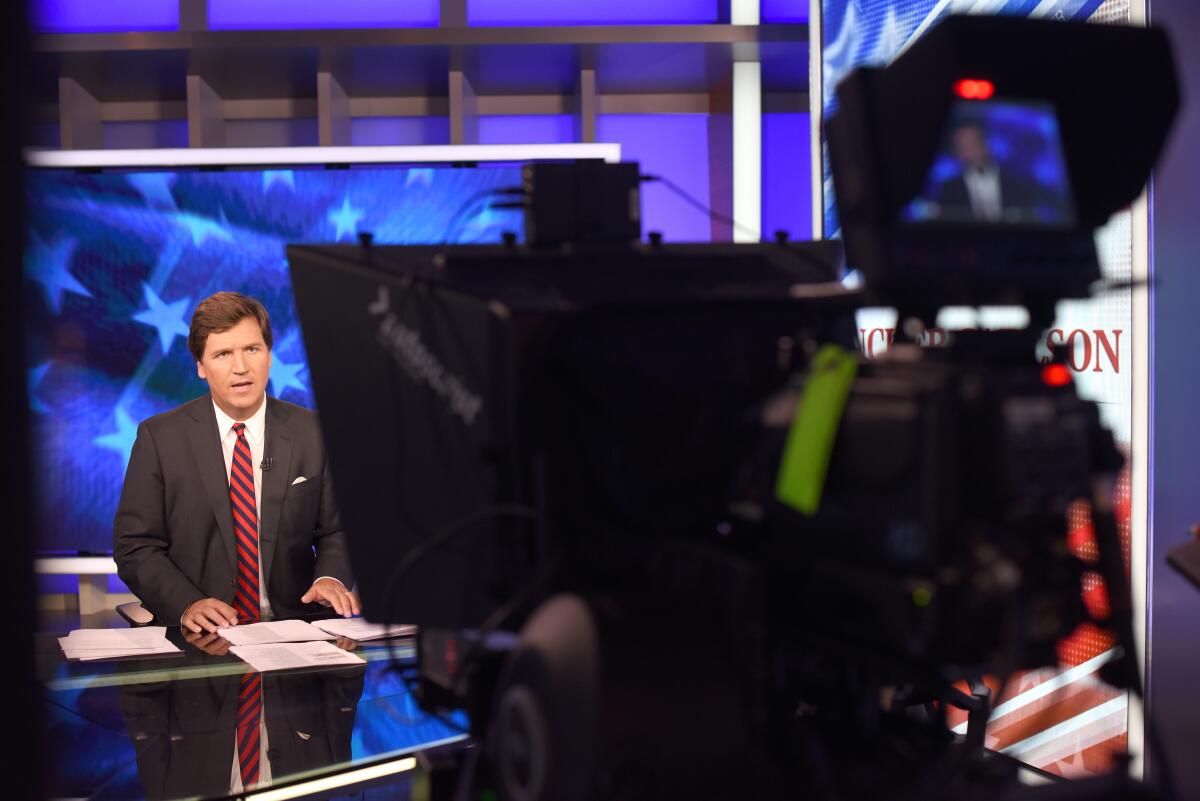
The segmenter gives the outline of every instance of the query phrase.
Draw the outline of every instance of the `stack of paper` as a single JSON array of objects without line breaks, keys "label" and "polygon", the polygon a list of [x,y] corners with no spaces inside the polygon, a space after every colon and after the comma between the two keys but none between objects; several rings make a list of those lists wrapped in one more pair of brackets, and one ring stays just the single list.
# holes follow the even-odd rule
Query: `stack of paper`
[{"label": "stack of paper", "polygon": [[67,659],[93,660],[174,653],[181,653],[181,649],[169,642],[165,635],[165,626],[122,629],[87,629],[70,631],[70,635],[57,639]]},{"label": "stack of paper", "polygon": [[416,625],[385,624],[371,623],[362,618],[316,620],[313,625],[333,635],[344,637],[357,641],[365,641],[384,638],[407,637],[415,635]]},{"label": "stack of paper", "polygon": [[304,668],[331,665],[351,665],[364,664],[365,660],[353,653],[342,650],[328,642],[314,641],[310,642],[300,642],[231,646],[229,650],[259,672],[297,668]]},{"label": "stack of paper", "polygon": [[302,642],[334,639],[335,635],[330,634],[303,620],[280,620],[238,625],[230,627],[218,628],[219,635],[230,642],[232,646],[241,646],[291,642]]}]

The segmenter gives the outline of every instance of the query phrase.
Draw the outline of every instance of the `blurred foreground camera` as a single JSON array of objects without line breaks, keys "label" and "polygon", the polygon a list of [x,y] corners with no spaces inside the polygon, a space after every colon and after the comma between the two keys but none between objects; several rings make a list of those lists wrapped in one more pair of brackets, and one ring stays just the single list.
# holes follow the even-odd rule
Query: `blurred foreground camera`
[{"label": "blurred foreground camera", "polygon": [[[1034,347],[1058,300],[1085,296],[1099,275],[1092,232],[1143,187],[1176,109],[1176,93],[1168,46],[1160,31],[975,17],[946,19],[886,69],[859,69],[839,87],[839,110],[827,130],[848,265],[863,272],[865,289],[845,290],[840,243],[729,245],[628,244],[629,210],[611,226],[556,223],[555,230],[615,231],[577,243],[544,233],[524,244],[438,248],[289,247],[292,276],[337,489],[368,617],[421,626],[414,682],[427,709],[468,711],[475,744],[455,767],[456,792],[493,791],[506,801],[704,798],[1024,798],[1012,761],[982,749],[989,700],[980,678],[1055,663],[1055,644],[1089,617],[1079,595],[1085,569],[1103,575],[1110,603],[1104,620],[1125,654],[1105,675],[1120,686],[1138,689],[1126,580],[1110,500],[1121,459],[1092,404],[1078,398],[1061,363],[1035,364]],[[958,333],[941,349],[920,349],[916,342],[942,306],[1017,302],[1030,310],[1027,330]],[[886,358],[867,362],[855,353],[853,311],[866,303],[896,306],[905,325]],[[1080,498],[1090,502],[1101,559],[1085,566],[1066,547],[1066,508]],[[538,205],[578,194],[579,180],[546,172],[520,192],[528,220],[555,218]],[[1070,786],[1079,798],[1127,797],[1120,777]],[[971,712],[965,741],[944,725],[952,704]],[[1035,70],[1010,58],[1018,50],[1046,55]],[[633,199],[627,165],[611,184]],[[1115,65],[1138,63],[1136,84]]]}]

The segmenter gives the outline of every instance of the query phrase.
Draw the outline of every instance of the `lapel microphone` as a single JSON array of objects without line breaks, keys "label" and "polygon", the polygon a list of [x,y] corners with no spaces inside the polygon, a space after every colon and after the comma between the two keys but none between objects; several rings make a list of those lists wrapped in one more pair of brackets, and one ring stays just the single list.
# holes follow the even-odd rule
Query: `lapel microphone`
[{"label": "lapel microphone", "polygon": [[273,465],[273,458],[269,457],[265,457],[260,464],[260,468],[264,471],[268,471],[272,469]]}]

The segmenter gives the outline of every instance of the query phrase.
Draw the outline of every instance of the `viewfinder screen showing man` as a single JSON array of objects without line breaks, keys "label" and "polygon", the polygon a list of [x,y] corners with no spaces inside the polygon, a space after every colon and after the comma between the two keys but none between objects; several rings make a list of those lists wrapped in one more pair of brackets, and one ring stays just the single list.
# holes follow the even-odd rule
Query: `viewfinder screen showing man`
[{"label": "viewfinder screen showing man", "polygon": [[935,221],[996,224],[1067,225],[1074,220],[1054,109],[1042,104],[1024,104],[1012,102],[961,102],[952,110],[949,128],[922,195],[906,208],[904,216],[909,221]]},{"label": "viewfinder screen showing man", "polygon": [[344,617],[359,613],[347,547],[336,506],[318,419],[312,411],[265,395],[271,366],[272,331],[266,309],[255,299],[233,292],[219,292],[200,302],[192,318],[188,342],[200,378],[208,384],[209,393],[139,424],[114,524],[114,556],[120,576],[147,609],[166,625],[180,624],[191,638],[268,616],[296,616],[329,607]]}]

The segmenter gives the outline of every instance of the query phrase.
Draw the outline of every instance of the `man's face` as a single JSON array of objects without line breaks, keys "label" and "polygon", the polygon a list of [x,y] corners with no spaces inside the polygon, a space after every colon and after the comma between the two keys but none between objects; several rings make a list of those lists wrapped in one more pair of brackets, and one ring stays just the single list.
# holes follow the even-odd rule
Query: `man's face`
[{"label": "man's face", "polygon": [[259,323],[252,317],[246,317],[226,331],[208,335],[202,360],[197,363],[198,376],[208,383],[212,396],[219,408],[233,419],[241,421],[247,419],[258,409],[264,398],[271,365],[271,354],[264,342]]},{"label": "man's face", "polygon": [[990,150],[981,130],[974,126],[965,126],[953,132],[953,150],[956,157],[967,167],[979,170],[985,169],[992,161]]}]

